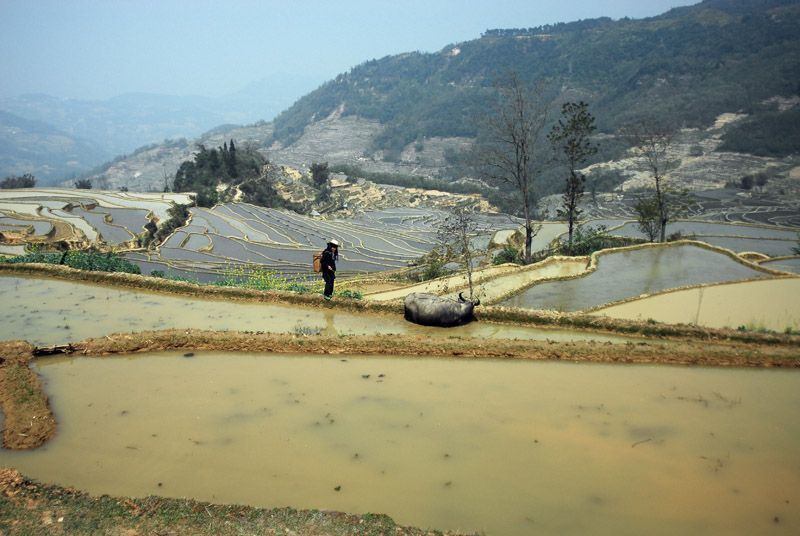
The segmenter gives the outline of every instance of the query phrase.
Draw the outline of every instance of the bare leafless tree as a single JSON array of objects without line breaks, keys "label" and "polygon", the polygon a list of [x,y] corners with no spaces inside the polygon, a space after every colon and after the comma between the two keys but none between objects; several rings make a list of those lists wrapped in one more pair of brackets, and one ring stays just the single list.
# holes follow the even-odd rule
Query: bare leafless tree
[{"label": "bare leafless tree", "polygon": [[653,175],[655,194],[654,204],[657,211],[660,228],[660,241],[664,242],[666,238],[666,225],[680,207],[671,201],[681,196],[674,196],[675,189],[665,183],[666,173],[675,167],[677,161],[669,155],[677,131],[674,127],[662,124],[650,119],[642,119],[623,125],[620,134],[631,146],[642,160],[643,164]]},{"label": "bare leafless tree", "polygon": [[478,139],[470,155],[470,163],[485,180],[500,185],[511,186],[521,202],[521,207],[525,221],[525,263],[531,263],[531,250],[535,227],[532,222],[535,208],[533,186],[548,159],[547,152],[549,148],[545,142],[545,128],[548,124],[553,99],[548,93],[546,84],[541,81],[533,83],[524,80],[518,72],[507,69],[498,75],[493,85],[493,100],[490,112],[480,118],[480,131]]},{"label": "bare leafless tree", "polygon": [[439,226],[437,233],[437,237],[439,241],[466,270],[470,294],[469,300],[473,300],[474,295],[472,273],[474,248],[471,240],[478,231],[478,226],[473,213],[463,207],[455,206]]}]

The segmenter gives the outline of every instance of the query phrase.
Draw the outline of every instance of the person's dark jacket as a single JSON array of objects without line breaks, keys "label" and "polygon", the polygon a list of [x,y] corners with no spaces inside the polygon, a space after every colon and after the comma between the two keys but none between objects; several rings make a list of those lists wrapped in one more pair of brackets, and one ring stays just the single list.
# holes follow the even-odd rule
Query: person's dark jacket
[{"label": "person's dark jacket", "polygon": [[[322,271],[323,277],[327,271],[331,275],[335,275],[336,267],[336,260],[331,249],[327,249],[322,252],[322,258],[321,262],[322,266]],[[329,269],[331,266],[332,270]]]}]

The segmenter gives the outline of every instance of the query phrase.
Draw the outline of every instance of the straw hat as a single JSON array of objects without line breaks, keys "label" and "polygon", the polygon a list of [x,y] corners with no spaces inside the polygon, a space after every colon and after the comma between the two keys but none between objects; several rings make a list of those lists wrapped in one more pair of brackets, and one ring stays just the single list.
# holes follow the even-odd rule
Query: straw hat
[{"label": "straw hat", "polygon": [[331,239],[328,243],[333,245],[337,247],[341,247],[340,246],[339,242],[335,239]]}]

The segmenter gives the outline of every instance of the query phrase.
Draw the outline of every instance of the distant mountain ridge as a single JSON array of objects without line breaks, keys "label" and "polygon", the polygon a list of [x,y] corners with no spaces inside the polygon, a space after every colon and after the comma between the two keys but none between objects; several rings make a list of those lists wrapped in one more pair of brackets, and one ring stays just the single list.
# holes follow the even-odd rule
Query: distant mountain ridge
[{"label": "distant mountain ridge", "polygon": [[408,53],[365,62],[302,98],[274,120],[274,141],[286,146],[295,142],[309,125],[335,113],[343,117],[352,116],[380,122],[384,129],[374,142],[373,149],[383,151],[386,159],[395,161],[409,144],[427,137],[474,136],[476,129],[471,117],[484,107],[494,73],[505,66],[516,70],[527,79],[550,79],[563,98],[588,100],[601,131],[610,132],[623,121],[644,114],[673,118],[683,127],[708,127],[721,113],[741,111],[757,112],[758,103],[776,96],[788,97],[800,91],[800,3],[796,0],[706,0],[696,5],[672,10],[660,16],[641,20],[599,18],[527,29],[488,30],[480,38],[451,46],[432,54]]},{"label": "distant mountain ridge", "polygon": [[[796,128],[800,90],[800,0],[706,0],[693,6],[677,8],[659,16],[640,20],[603,18],[531,28],[487,30],[480,38],[446,47],[437,53],[405,53],[363,63],[302,97],[271,122],[217,133],[206,140],[221,145],[226,138],[256,144],[273,163],[303,168],[314,162],[355,165],[371,171],[391,171],[448,179],[464,176],[457,157],[476,134],[475,114],[486,106],[494,72],[504,67],[513,68],[529,79],[549,79],[562,100],[586,100],[597,119],[598,135],[603,141],[595,163],[622,158],[625,147],[614,136],[620,123],[647,114],[702,132],[712,128],[723,114],[736,114],[737,120],[713,131],[719,139],[710,145],[701,139],[685,151],[686,157],[701,159],[721,150],[780,158],[796,157],[800,150],[800,135]],[[125,185],[126,176],[139,188],[163,189],[164,173],[171,174],[195,149],[189,143],[182,151],[154,149],[136,161],[121,162],[95,175],[111,187]],[[540,196],[558,191],[560,178],[540,180]],[[779,173],[785,173],[794,164],[785,161]]]},{"label": "distant mountain ridge", "polygon": [[8,154],[0,167],[0,177],[13,173],[48,169],[47,177],[62,178],[75,172],[84,173],[117,155],[130,154],[143,146],[177,138],[193,138],[224,124],[248,124],[272,119],[302,95],[318,85],[314,77],[274,75],[252,83],[234,94],[218,98],[195,96],[175,96],[141,93],[128,93],[104,100],[65,99],[41,94],[32,94],[0,99],[0,110],[18,117],[15,124],[21,120],[36,121],[39,130],[58,130],[62,136],[71,137],[76,145],[89,141],[96,148],[78,156],[81,166],[56,165],[56,161],[36,161],[37,148],[29,147],[31,159],[14,160],[15,151],[8,146],[0,150]]},{"label": "distant mountain ridge", "polygon": [[109,152],[92,141],[72,136],[48,123],[23,118],[11,113],[0,110],[0,177],[15,176],[31,173],[37,178],[37,184],[42,186],[55,184],[55,179],[62,179],[67,175],[85,173],[110,156]]}]

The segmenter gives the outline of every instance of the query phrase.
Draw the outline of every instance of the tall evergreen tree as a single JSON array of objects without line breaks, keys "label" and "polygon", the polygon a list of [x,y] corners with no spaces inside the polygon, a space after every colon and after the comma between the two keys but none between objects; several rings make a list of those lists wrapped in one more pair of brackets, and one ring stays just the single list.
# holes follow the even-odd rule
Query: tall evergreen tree
[{"label": "tall evergreen tree", "polygon": [[232,178],[238,178],[238,173],[236,157],[236,150],[233,139],[231,139],[228,150],[228,161],[226,162],[228,175]]},{"label": "tall evergreen tree", "polygon": [[320,190],[319,199],[322,200],[327,200],[330,196],[331,187],[330,184],[330,174],[327,161],[323,163],[312,163],[310,169],[312,181],[316,187]]},{"label": "tall evergreen tree", "polygon": [[584,174],[578,172],[578,168],[584,164],[589,157],[597,153],[598,146],[590,140],[590,135],[597,128],[594,124],[595,119],[588,111],[588,105],[582,101],[578,103],[568,102],[562,105],[562,116],[552,128],[548,138],[556,152],[567,167],[570,174],[566,177],[564,193],[562,197],[563,205],[557,212],[558,216],[568,220],[568,245],[571,250],[575,223],[581,212],[577,207],[584,195],[586,178]]}]

